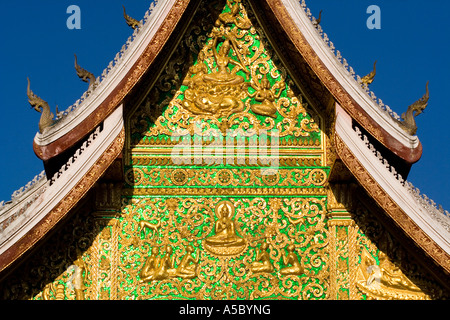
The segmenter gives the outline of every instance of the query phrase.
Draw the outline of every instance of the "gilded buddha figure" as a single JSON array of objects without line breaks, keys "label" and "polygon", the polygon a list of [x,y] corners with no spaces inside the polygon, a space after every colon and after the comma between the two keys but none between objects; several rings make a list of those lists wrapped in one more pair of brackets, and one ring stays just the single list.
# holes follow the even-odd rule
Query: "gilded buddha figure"
[{"label": "gilded buddha figure", "polygon": [[233,220],[234,208],[232,203],[228,201],[223,201],[216,206],[216,215],[218,219],[215,224],[215,234],[205,239],[205,248],[212,253],[222,255],[233,255],[242,252],[246,246],[246,242],[244,239],[237,235],[235,228],[235,224]]}]

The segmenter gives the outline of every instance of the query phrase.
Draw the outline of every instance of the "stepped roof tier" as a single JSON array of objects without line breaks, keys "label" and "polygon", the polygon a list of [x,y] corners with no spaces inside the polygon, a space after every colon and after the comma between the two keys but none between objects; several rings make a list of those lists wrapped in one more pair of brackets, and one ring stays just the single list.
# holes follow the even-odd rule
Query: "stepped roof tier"
[{"label": "stepped roof tier", "polygon": [[[345,203],[337,186],[354,181],[370,198],[380,220],[387,225],[440,285],[449,290],[450,262],[450,218],[448,213],[421,194],[407,179],[411,167],[422,156],[422,146],[413,126],[382,103],[347,63],[308,10],[304,1],[290,0],[249,0],[244,3],[251,10],[277,55],[300,90],[300,94],[317,109],[327,144],[322,150],[322,166],[329,164],[329,176],[319,184],[329,196],[332,192],[336,207],[332,208],[333,200],[328,199],[328,213],[332,218],[337,216]],[[36,154],[44,162],[45,170],[26,186],[15,193],[11,201],[0,205],[0,279],[4,279],[48,237],[86,204],[86,197],[101,181],[112,186],[110,197],[115,198],[115,185],[127,182],[125,169],[129,161],[126,150],[132,149],[132,137],[127,136],[127,128],[135,111],[132,106],[141,105],[160,76],[169,68],[168,62],[203,2],[199,0],[167,0],[154,2],[141,21],[130,21],[134,33],[99,78],[92,78],[88,91],[71,108],[59,113],[35,135],[33,147]],[[428,91],[416,105],[425,109],[428,98]],[[30,83],[29,96],[35,97]],[[231,7],[235,1],[225,1]]]}]

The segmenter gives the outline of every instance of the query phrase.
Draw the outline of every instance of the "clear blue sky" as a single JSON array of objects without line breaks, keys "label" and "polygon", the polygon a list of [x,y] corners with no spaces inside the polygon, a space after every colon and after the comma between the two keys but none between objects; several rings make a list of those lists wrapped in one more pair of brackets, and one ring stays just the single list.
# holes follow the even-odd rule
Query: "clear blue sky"
[{"label": "clear blue sky", "polygon": [[[32,148],[32,141],[38,129],[39,114],[30,108],[26,94],[27,76],[31,79],[32,90],[39,96],[48,101],[53,111],[57,104],[62,111],[76,101],[87,88],[87,84],[80,81],[75,72],[73,62],[75,52],[81,66],[97,75],[101,73],[133,32],[125,23],[122,14],[122,4],[126,5],[128,14],[140,21],[150,4],[150,0],[97,0],[93,1],[79,0],[42,0],[38,1],[24,0],[3,2],[2,9],[4,13],[0,22],[1,43],[0,58],[0,148],[0,200],[9,200],[13,191],[24,185],[44,169],[42,163],[35,155]],[[363,76],[372,70],[373,61],[377,60],[377,76],[371,88],[379,98],[399,114],[424,94],[426,81],[430,80],[430,95],[429,106],[416,120],[419,127],[418,134],[424,149],[422,159],[414,165],[408,179],[424,193],[450,212],[450,171],[449,152],[450,132],[448,125],[450,118],[450,103],[448,97],[450,82],[448,75],[450,68],[450,24],[448,20],[450,2],[439,0],[420,1],[416,0],[308,0],[307,4],[316,18],[323,9],[321,25],[333,43],[359,75]],[[78,5],[81,10],[81,30],[69,30],[65,24],[69,16],[66,12],[68,5]],[[369,16],[366,12],[368,5],[378,5],[381,10],[381,30],[369,30],[365,24]]]}]

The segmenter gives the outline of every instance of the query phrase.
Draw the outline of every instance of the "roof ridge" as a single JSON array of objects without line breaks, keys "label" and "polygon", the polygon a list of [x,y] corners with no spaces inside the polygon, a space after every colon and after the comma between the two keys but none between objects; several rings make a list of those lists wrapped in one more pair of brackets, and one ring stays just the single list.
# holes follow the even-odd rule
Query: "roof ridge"
[{"label": "roof ridge", "polygon": [[46,178],[45,170],[42,171],[42,172],[37,175],[25,185],[14,191],[11,196],[11,200],[7,201],[0,201],[0,213],[5,209],[17,203],[22,199],[25,194],[27,194],[32,191],[39,185],[44,182],[45,183],[47,179]]}]

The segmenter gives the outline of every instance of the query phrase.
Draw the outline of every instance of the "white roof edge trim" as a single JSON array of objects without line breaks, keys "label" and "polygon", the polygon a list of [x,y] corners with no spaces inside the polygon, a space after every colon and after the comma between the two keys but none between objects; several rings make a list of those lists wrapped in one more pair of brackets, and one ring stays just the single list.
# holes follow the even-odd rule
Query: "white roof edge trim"
[{"label": "white roof edge trim", "polygon": [[[123,114],[123,105],[120,105],[104,122],[103,128],[85,149],[83,152],[78,155],[76,160],[65,169],[58,178],[50,180],[38,189],[45,188],[44,190],[34,202],[30,204],[26,210],[14,221],[0,234],[0,254],[2,254],[9,248],[26,234],[40,221],[70,192],[108,148],[121,132],[124,127]],[[16,208],[20,209],[19,204]],[[50,186],[51,181],[53,182]]]},{"label": "white roof edge trim", "polygon": [[450,254],[450,232],[446,230],[443,226],[430,216],[430,215],[414,198],[408,190],[386,167],[367,147],[343,116],[338,113],[336,119],[336,132],[343,141],[363,166],[366,170],[400,207],[414,222],[419,227],[448,254]]},{"label": "white roof edge trim", "polygon": [[39,174],[35,176],[33,180],[29,181],[26,185],[13,192],[11,196],[11,200],[7,201],[0,201],[0,224],[4,220],[6,220],[2,217],[9,215],[9,211],[17,205],[20,205],[27,201],[30,201],[32,195],[36,194],[38,189],[40,191],[41,186],[47,182],[46,173],[45,175],[45,170]]},{"label": "white roof edge trim", "polygon": [[119,52],[116,56],[116,64],[112,67],[113,61],[110,64],[111,68],[104,78],[95,89],[86,98],[83,102],[53,125],[42,133],[38,132],[35,136],[34,140],[37,145],[47,145],[60,138],[75,128],[94,110],[106,99],[125,76],[141,55],[155,35],[168,13],[176,2],[176,0],[166,0],[162,1],[157,1],[155,6],[152,2],[152,13],[148,15],[148,20],[135,31],[136,35],[134,39],[125,50],[122,50],[123,55],[117,59]]},{"label": "white roof edge trim", "polygon": [[363,89],[348,72],[327,45],[326,45],[313,24],[306,14],[303,8],[298,0],[281,0],[285,6],[292,19],[305,37],[307,41],[327,68],[344,88],[369,115],[371,117],[397,140],[405,146],[409,148],[416,148],[419,144],[419,140],[417,136],[411,136],[402,129],[395,120],[371,100]]}]

